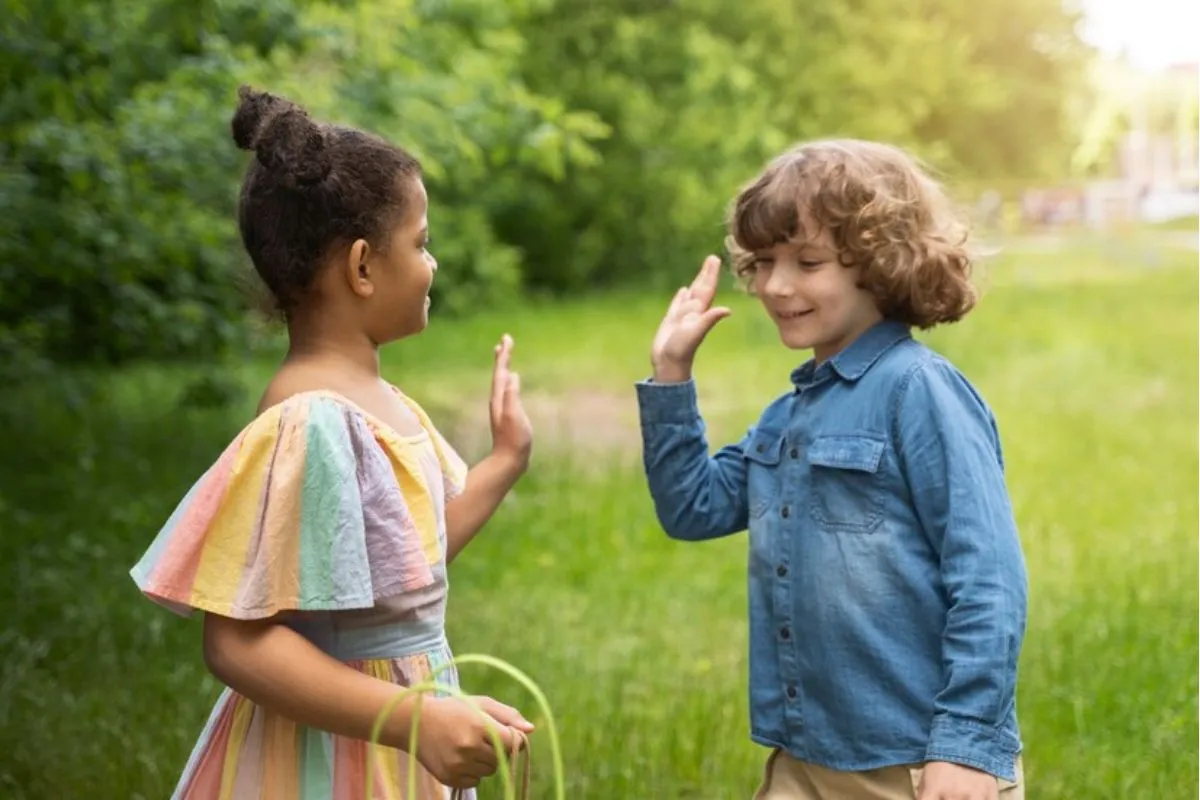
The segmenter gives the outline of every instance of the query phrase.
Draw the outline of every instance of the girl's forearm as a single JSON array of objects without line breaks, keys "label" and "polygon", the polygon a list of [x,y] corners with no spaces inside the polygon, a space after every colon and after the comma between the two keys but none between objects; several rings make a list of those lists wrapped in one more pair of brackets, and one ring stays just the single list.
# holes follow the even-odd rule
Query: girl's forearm
[{"label": "girl's forearm", "polygon": [[493,452],[469,470],[464,491],[445,506],[447,537],[447,563],[451,562],[473,538],[492,515],[523,473],[526,467],[518,459]]},{"label": "girl's forearm", "polygon": [[[302,636],[284,625],[273,622],[235,620],[208,614],[204,626],[204,657],[210,671],[226,685],[255,704],[271,710],[301,724],[363,741],[369,739],[377,715],[399,690],[397,686],[356,671],[326,654]],[[379,742],[391,747],[408,750],[411,717],[418,698],[412,697],[399,702],[382,729]]]}]

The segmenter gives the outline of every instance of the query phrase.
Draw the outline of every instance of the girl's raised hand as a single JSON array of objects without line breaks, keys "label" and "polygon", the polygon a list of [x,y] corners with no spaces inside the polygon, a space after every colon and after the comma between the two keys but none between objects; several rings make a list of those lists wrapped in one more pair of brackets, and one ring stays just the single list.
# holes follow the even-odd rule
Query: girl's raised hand
[{"label": "girl's raised hand", "polygon": [[532,426],[521,401],[519,375],[510,369],[513,341],[511,336],[505,333],[500,342],[495,348],[495,359],[490,404],[490,418],[494,453],[512,461],[516,467],[523,471],[528,465],[532,448]]},{"label": "girl's raised hand", "polygon": [[690,378],[695,353],[706,336],[716,323],[732,313],[728,307],[712,307],[719,280],[721,260],[715,256],[709,256],[690,286],[679,289],[667,310],[652,343],[651,359],[655,382],[683,382]]}]

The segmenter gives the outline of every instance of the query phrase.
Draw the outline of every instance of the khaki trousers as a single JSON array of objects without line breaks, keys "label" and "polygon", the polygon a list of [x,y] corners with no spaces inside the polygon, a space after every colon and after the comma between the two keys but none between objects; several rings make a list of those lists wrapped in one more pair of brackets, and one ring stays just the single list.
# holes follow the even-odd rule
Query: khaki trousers
[{"label": "khaki trousers", "polygon": [[[860,772],[841,772],[794,759],[779,749],[774,749],[767,760],[763,782],[753,800],[916,800],[924,766],[919,764],[888,767]],[[1016,765],[1016,782],[998,779],[1000,800],[1025,800],[1022,760],[1018,757]]]}]

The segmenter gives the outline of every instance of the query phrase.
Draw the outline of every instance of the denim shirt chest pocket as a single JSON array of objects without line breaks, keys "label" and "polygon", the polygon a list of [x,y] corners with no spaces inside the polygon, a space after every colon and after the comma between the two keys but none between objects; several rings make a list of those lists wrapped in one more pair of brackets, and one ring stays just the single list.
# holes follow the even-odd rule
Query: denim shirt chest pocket
[{"label": "denim shirt chest pocket", "polygon": [[755,432],[744,452],[744,456],[747,460],[747,475],[748,509],[751,520],[760,518],[778,498],[780,493],[780,480],[779,467],[785,438],[781,432],[766,430],[760,430]]},{"label": "denim shirt chest pocket", "polygon": [[883,477],[881,473],[885,444],[884,438],[861,435],[825,435],[814,438],[805,451],[810,474],[810,512],[814,521],[827,531],[860,534],[872,534],[883,520]]}]

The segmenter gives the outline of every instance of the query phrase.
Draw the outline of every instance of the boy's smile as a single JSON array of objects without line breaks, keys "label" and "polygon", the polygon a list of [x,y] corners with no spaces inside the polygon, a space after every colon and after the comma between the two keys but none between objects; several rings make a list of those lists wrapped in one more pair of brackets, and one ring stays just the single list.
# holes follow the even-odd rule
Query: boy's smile
[{"label": "boy's smile", "polygon": [[820,361],[833,356],[882,318],[873,297],[859,286],[861,271],[859,267],[842,265],[828,232],[823,230],[818,236],[804,244],[782,243],[760,254],[755,262],[752,287],[779,330],[782,342],[791,349],[813,349],[815,358]]}]

